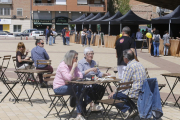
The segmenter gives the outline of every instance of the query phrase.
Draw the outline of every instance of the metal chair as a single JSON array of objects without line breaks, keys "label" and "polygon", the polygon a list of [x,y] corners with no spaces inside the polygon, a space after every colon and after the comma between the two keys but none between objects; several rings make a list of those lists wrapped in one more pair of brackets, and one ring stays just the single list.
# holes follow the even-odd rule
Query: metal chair
[{"label": "metal chair", "polygon": [[[97,101],[101,103],[104,109],[103,119],[107,118],[105,117],[108,116],[109,120],[111,120],[110,115],[109,117],[109,113],[114,105],[115,106],[117,105],[115,104],[121,103],[123,107],[127,101],[128,102],[130,103],[129,100],[132,100],[130,98],[128,99],[126,99],[126,101],[119,100],[115,99],[111,99],[99,100]],[[119,88],[118,86],[117,91],[124,90],[128,90],[129,89],[130,90],[132,86],[132,83],[134,82],[127,82],[123,83],[119,83]],[[120,114],[120,115],[124,120],[124,117],[122,113],[119,109],[116,108],[118,112],[114,118],[112,119],[116,119],[117,115]],[[105,104],[107,105],[106,109],[104,105]],[[117,97],[118,91],[116,94],[116,98]],[[109,107],[109,111],[108,109]]]},{"label": "metal chair", "polygon": [[[12,55],[7,55],[3,57],[2,66],[1,73],[2,71],[0,79],[6,87],[7,87],[8,91],[5,95],[1,100],[0,103],[4,100],[9,93],[11,93],[15,100],[15,103],[17,101],[18,103],[18,98],[17,97],[13,91],[13,89],[16,85],[16,84],[20,82],[18,81],[12,81],[8,80],[7,76],[5,74],[6,69],[7,70],[11,56]],[[10,86],[11,84],[12,86],[13,87]]]},{"label": "metal chair", "polygon": [[[165,84],[159,84],[158,83],[159,91],[167,85]],[[149,74],[148,73],[147,68],[145,68],[146,74],[148,79],[149,78],[150,78]],[[163,107],[164,103],[163,100],[161,98],[161,104]]]},{"label": "metal chair", "polygon": [[[46,116],[43,118],[45,118],[50,114],[53,109],[53,107],[56,111],[57,116],[61,119],[60,115],[59,114],[62,110],[65,106],[68,110],[70,114],[70,109],[68,107],[67,103],[70,98],[70,97],[66,100],[65,101],[64,96],[68,96],[66,95],[62,95],[50,94],[50,89],[52,88],[53,91],[53,87],[51,85],[51,88],[49,88],[47,87],[47,91],[49,98],[50,96],[51,103],[49,107],[50,109]],[[45,74],[43,75],[44,81],[46,81],[47,82],[47,86],[48,86],[48,82],[50,81],[52,81],[55,79],[53,78],[48,78],[51,77],[55,76],[55,74]],[[56,106],[58,102],[61,102],[62,104],[62,106],[59,111],[58,111]]]}]

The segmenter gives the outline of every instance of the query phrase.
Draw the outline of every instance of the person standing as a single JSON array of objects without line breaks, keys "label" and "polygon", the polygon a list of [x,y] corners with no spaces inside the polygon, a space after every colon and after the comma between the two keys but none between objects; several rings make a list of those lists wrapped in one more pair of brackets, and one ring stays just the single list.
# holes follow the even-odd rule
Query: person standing
[{"label": "person standing", "polygon": [[[160,43],[159,43],[161,38],[159,34],[159,30],[156,30],[154,36],[153,34],[153,39],[154,53],[154,57],[159,57],[159,47]],[[157,55],[156,53],[157,51]]]},{"label": "person standing", "polygon": [[86,34],[86,28],[84,28],[82,32],[81,30],[81,34],[82,46],[83,48],[85,46]]},{"label": "person standing", "polygon": [[62,35],[63,41],[63,45],[66,45],[66,40],[65,36],[66,28],[65,26],[63,30],[62,28]]},{"label": "person standing", "polygon": [[118,74],[120,79],[124,78],[123,77],[124,71],[127,65],[124,61],[123,58],[123,51],[127,49],[131,49],[134,53],[136,60],[138,61],[135,54],[134,40],[128,35],[130,35],[130,31],[131,31],[129,27],[127,27],[127,26],[123,28],[122,31],[122,37],[117,40],[116,43],[115,50],[116,48],[116,55],[117,59],[118,63],[117,61],[118,67]]},{"label": "person standing", "polygon": [[[154,52],[153,39],[151,38],[150,42],[151,48],[150,52],[151,50],[151,56],[154,56]],[[152,37],[154,33],[155,33],[156,29],[157,28],[153,28],[150,33],[151,33]]]},{"label": "person standing", "polygon": [[140,29],[138,29],[138,32],[136,34],[136,38],[138,39],[142,39],[142,32],[141,34]]},{"label": "person standing", "polygon": [[66,41],[66,45],[70,46],[69,45],[70,35],[70,33],[69,29],[66,29],[65,35]]},{"label": "person standing", "polygon": [[53,31],[53,44],[55,44],[55,40],[57,35],[57,33],[56,31],[55,33],[56,29],[53,29],[52,33]]},{"label": "person standing", "polygon": [[44,30],[44,34],[46,39],[46,44],[48,44],[49,31],[49,26],[46,26],[48,27]]},{"label": "person standing", "polygon": [[[49,56],[44,48],[44,41],[41,39],[37,39],[35,45],[37,46],[35,47],[31,50],[31,55],[32,61],[33,61],[36,68],[36,69],[43,70],[47,70],[51,73],[53,73],[53,69],[52,66],[48,65],[37,65],[37,60],[48,60],[50,59]],[[46,85],[43,81],[43,76],[42,74],[38,74],[41,87],[42,88],[46,87]]]},{"label": "person standing", "polygon": [[164,45],[164,56],[168,56],[168,51],[170,43],[169,40],[170,37],[168,31],[165,31],[165,34],[163,35]]},{"label": "person standing", "polygon": [[51,28],[51,30],[49,32],[50,39],[49,40],[49,45],[53,46],[52,45],[53,37],[53,28]]},{"label": "person standing", "polygon": [[87,36],[89,47],[90,47],[91,38],[92,32],[92,31],[89,27],[89,30],[87,32]]}]

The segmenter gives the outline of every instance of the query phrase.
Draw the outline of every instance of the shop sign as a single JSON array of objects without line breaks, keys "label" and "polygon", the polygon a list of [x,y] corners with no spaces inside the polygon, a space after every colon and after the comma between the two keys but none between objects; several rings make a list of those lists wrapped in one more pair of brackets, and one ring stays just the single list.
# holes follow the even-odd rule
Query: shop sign
[{"label": "shop sign", "polygon": [[34,23],[52,23],[52,20],[33,20]]},{"label": "shop sign", "polygon": [[0,24],[11,24],[11,19],[0,19]]},{"label": "shop sign", "polygon": [[55,21],[57,23],[68,23],[68,18],[66,17],[57,17]]}]

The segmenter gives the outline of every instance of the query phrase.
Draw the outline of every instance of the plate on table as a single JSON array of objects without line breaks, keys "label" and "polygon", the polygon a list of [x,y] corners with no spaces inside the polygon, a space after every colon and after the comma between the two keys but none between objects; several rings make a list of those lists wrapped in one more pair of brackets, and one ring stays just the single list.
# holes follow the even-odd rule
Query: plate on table
[{"label": "plate on table", "polygon": [[105,78],[112,78],[114,80],[117,78],[114,76],[105,76]]}]

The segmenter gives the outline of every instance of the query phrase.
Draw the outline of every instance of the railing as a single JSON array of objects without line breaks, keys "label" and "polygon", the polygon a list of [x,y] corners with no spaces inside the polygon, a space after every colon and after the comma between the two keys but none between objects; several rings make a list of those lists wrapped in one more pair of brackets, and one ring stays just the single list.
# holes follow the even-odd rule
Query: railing
[{"label": "railing", "polygon": [[0,0],[0,4],[12,4],[12,0]]},{"label": "railing", "polygon": [[83,6],[84,6],[97,7],[104,7],[104,5],[102,4],[77,4]]},{"label": "railing", "polygon": [[62,4],[50,3],[33,3],[34,6],[49,6],[60,5],[64,5],[66,4]]}]

